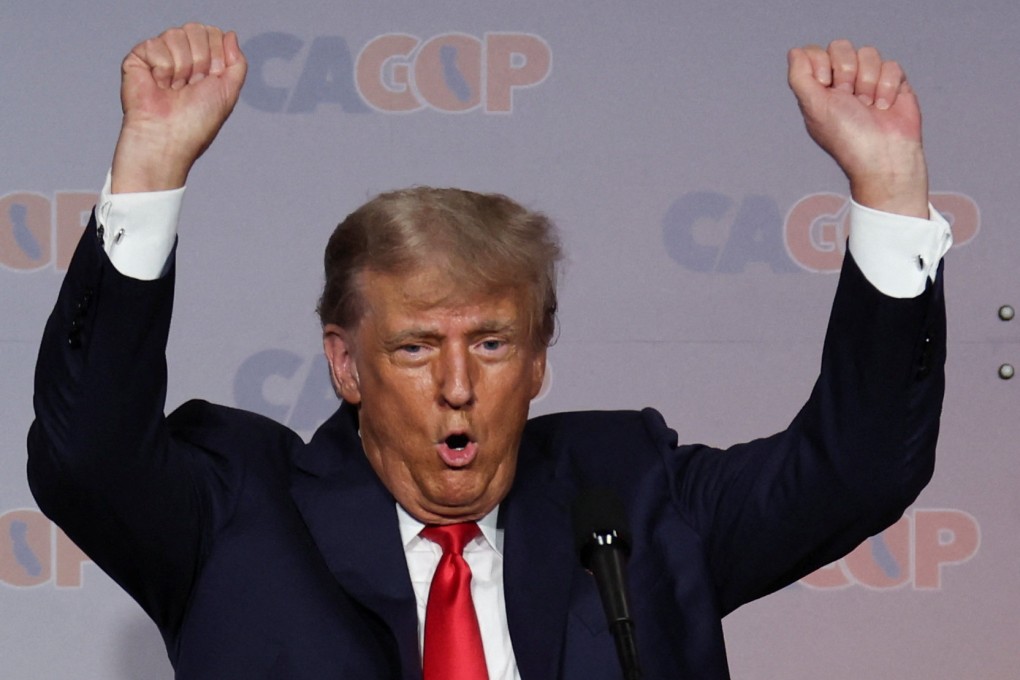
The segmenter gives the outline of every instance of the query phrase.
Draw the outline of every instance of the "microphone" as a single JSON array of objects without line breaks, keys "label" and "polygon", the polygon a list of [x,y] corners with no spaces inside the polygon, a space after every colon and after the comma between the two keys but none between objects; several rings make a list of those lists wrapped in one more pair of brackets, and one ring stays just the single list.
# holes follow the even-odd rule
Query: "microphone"
[{"label": "microphone", "polygon": [[582,564],[595,578],[610,629],[613,634],[625,680],[638,680],[641,675],[634,635],[634,623],[630,615],[627,597],[625,572],[626,560],[630,553],[631,539],[628,531],[625,512],[617,495],[608,489],[588,489],[581,492],[572,504],[572,516],[576,547]]}]

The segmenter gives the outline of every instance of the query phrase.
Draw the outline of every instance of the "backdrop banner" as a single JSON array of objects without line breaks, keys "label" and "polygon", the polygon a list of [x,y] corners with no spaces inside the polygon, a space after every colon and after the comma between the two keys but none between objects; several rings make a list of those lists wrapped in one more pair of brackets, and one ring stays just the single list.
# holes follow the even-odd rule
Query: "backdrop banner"
[{"label": "backdrop banner", "polygon": [[560,227],[568,257],[561,288],[560,331],[534,412],[656,406],[683,441],[727,445],[784,429],[811,390],[847,233],[847,180],[808,137],[786,79],[786,50],[845,36],[902,63],[921,101],[934,204],[952,223],[957,243],[945,259],[950,338],[945,408],[935,478],[900,521],[834,564],[724,620],[732,674],[742,680],[1015,678],[1020,662],[1020,379],[1003,379],[1000,366],[1020,363],[1020,323],[999,308],[1020,305],[1017,233],[1017,132],[1020,5],[1011,0],[810,2],[524,1],[247,2],[7,0],[0,9],[3,104],[0,183],[0,677],[169,680],[173,674],[157,630],[138,607],[39,511],[27,487],[25,437],[32,419],[33,369],[41,333],[71,255],[109,167],[120,121],[119,63],[135,42],[194,19],[236,30],[251,67],[234,115],[190,176],[180,227],[176,309],[170,341],[168,410],[194,396],[263,413],[308,436],[335,408],[315,313],[325,239],[345,215],[379,191],[420,183],[501,192],[550,215]]}]

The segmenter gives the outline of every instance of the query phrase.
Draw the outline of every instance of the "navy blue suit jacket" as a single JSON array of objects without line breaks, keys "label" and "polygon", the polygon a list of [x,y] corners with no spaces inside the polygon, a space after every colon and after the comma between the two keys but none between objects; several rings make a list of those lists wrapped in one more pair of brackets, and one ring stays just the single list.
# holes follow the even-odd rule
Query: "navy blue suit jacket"
[{"label": "navy blue suit jacket", "polygon": [[[166,372],[164,353],[173,297],[173,273],[150,283],[121,277],[102,253],[91,225],[74,257],[45,334],[36,375],[36,420],[29,434],[29,479],[41,508],[146,609],[162,632],[179,679],[420,678],[415,603],[399,535],[393,498],[376,478],[361,450],[354,409],[343,405],[306,445],[290,430],[258,415],[194,400],[164,419]],[[931,476],[942,399],[945,327],[941,279],[915,300],[893,300],[874,290],[848,256],[840,282],[823,352],[822,370],[809,400],[786,431],[723,450],[680,444],[656,411],[557,414],[529,420],[523,436],[516,479],[498,514],[504,533],[504,583],[511,638],[522,678],[592,680],[621,676],[593,580],[580,567],[572,547],[569,508],[579,491],[590,486],[614,488],[626,507],[634,543],[629,572],[632,611],[646,678],[728,678],[720,618],[742,604],[769,593],[839,557],[898,518]]]}]

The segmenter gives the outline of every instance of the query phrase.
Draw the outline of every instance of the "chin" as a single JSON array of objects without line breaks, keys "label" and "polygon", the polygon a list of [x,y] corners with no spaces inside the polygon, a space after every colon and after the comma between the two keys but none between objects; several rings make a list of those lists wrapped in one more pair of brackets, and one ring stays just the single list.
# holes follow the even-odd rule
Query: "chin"
[{"label": "chin", "polygon": [[479,519],[489,512],[496,504],[485,499],[476,494],[469,494],[465,495],[455,495],[439,497],[433,502],[424,507],[425,511],[439,518],[449,521],[470,521]]}]

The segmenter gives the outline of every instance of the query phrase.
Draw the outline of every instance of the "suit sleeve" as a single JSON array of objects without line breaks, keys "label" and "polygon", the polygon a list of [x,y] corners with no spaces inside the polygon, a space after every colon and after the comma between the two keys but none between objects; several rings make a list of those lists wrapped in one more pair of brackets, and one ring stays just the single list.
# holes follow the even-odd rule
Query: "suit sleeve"
[{"label": "suit sleeve", "polygon": [[670,454],[674,499],[703,542],[708,569],[715,582],[720,608],[724,614],[747,602],[782,587],[840,557],[897,520],[932,476],[944,387],[945,335],[942,264],[934,282],[918,298],[896,299],[883,295],[866,280],[849,254],[845,260],[827,330],[820,375],[807,402],[786,430],[769,438],[738,445],[724,451],[701,446],[675,448],[675,433],[656,424],[650,427]]},{"label": "suit sleeve", "polygon": [[28,472],[30,487],[40,507],[105,571],[132,595],[160,626],[174,626],[182,615],[209,532],[203,517],[208,517],[211,477],[197,476],[194,451],[172,444],[164,414],[167,375],[165,351],[173,301],[174,270],[172,264],[164,277],[148,282],[122,276],[110,263],[98,242],[94,216],[71,261],[54,310],[47,322],[36,369],[34,403],[36,417],[28,436]]}]

